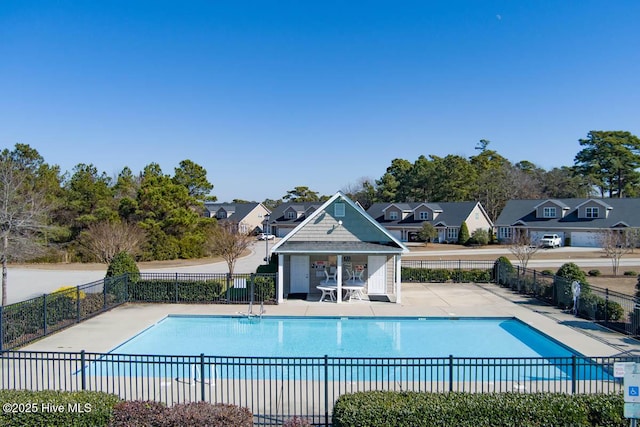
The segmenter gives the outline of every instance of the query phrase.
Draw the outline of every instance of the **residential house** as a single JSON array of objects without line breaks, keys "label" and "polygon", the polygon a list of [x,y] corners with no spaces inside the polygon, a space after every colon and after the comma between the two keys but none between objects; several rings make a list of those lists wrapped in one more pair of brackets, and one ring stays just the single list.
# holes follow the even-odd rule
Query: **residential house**
[{"label": "residential house", "polygon": [[640,228],[640,199],[624,198],[597,198],[583,199],[571,198],[573,199],[519,200],[512,200],[508,201],[495,223],[498,241],[509,241],[516,229],[526,230],[533,241],[537,240],[544,234],[551,233],[558,234],[561,238],[563,244],[578,247],[600,247],[603,230]]},{"label": "residential house", "polygon": [[205,202],[205,216],[215,218],[219,221],[231,221],[238,224],[238,229],[240,233],[253,234],[258,233],[263,231],[266,215],[270,214],[270,210],[265,207],[262,203],[253,202],[243,203],[219,203]]},{"label": "residential house", "polygon": [[337,303],[342,301],[342,286],[346,286],[348,272],[359,271],[361,279],[365,282],[364,291],[370,299],[377,298],[399,303],[401,299],[401,255],[409,250],[368,214],[364,209],[341,192],[337,193],[325,202],[316,206],[309,204],[299,204],[293,207],[289,206],[276,215],[287,217],[287,212],[292,212],[291,224],[297,224],[270,251],[278,255],[278,301],[281,302],[290,295],[316,293],[316,288],[326,276],[324,271],[329,270],[336,273],[337,293]]},{"label": "residential house", "polygon": [[273,210],[270,216],[269,225],[272,234],[278,237],[284,237],[288,234],[321,206],[322,206],[323,202],[289,202],[280,205]]},{"label": "residential house", "polygon": [[426,202],[415,202],[413,203],[375,203],[367,211],[377,222],[383,226],[395,237],[399,240],[405,242],[419,241],[418,233],[424,222],[431,223],[438,232],[437,242],[445,243],[457,241],[460,228],[464,221],[471,235],[476,229],[493,230],[493,223],[479,202],[440,202],[436,203]]}]

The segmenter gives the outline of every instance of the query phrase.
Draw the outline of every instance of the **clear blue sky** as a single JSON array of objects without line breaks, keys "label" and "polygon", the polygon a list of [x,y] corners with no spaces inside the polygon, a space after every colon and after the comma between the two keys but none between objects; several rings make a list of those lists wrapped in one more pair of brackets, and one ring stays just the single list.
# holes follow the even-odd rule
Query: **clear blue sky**
[{"label": "clear blue sky", "polygon": [[37,149],[47,162],[70,172],[77,163],[90,163],[114,177],[125,165],[137,172],[156,161],[171,176],[180,160],[189,159],[205,167],[219,201],[278,199],[296,186],[305,186],[328,196],[363,177],[379,179],[395,157],[415,161],[420,154],[472,156],[478,139],[489,139],[490,147],[514,162],[528,160],[545,169],[571,164],[589,130],[626,130],[640,136],[640,0],[566,0],[316,1],[266,1],[58,0],[54,1],[4,0],[0,1],[0,147],[9,148],[20,142]]}]

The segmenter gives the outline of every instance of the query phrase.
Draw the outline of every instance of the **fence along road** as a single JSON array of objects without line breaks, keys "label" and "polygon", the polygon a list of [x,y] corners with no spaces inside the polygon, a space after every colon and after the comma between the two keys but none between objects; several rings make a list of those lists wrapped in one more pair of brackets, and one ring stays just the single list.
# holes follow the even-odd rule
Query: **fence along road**
[{"label": "fence along road", "polygon": [[[95,270],[74,270],[72,266],[67,269],[19,268],[10,266],[8,274],[8,303],[10,304],[39,296],[45,293],[50,293],[63,286],[76,286],[102,279],[106,272],[106,265],[103,269]],[[558,267],[567,262],[573,262],[580,266],[597,267],[604,267],[612,265],[609,258],[575,258],[576,253],[597,251],[597,248],[576,248],[564,247],[552,250],[554,254],[558,257],[554,259],[536,259],[535,254],[528,263],[528,268]],[[434,260],[439,256],[459,256],[461,260],[467,255],[486,255],[486,260],[494,260],[501,255],[511,255],[507,247],[491,247],[491,248],[415,251],[404,255],[402,259],[411,259],[415,257],[427,257]],[[243,273],[254,272],[257,266],[263,263],[266,251],[266,244],[261,241],[256,241],[250,246],[251,251],[249,255],[238,260],[234,272]],[[180,267],[174,267],[141,269],[142,272],[216,273],[226,273],[228,269],[226,262],[213,263]],[[634,266],[640,268],[640,253],[625,255],[620,263],[620,267]],[[276,243],[270,240],[269,249]]]},{"label": "fence along road", "polygon": [[[105,277],[107,266],[103,268],[94,270],[78,270],[69,265],[69,269],[61,269],[58,265],[56,269],[36,268],[8,267],[8,304],[10,304],[51,293],[63,286],[76,286],[96,281]],[[220,262],[180,267],[173,267],[141,269],[141,272],[158,273],[167,272],[190,273],[228,273],[228,268],[225,261]],[[255,272],[257,266],[263,263],[266,250],[264,242],[257,241],[250,246],[251,253],[236,262],[235,273],[248,273]],[[273,241],[270,241],[268,247],[273,247]]]}]

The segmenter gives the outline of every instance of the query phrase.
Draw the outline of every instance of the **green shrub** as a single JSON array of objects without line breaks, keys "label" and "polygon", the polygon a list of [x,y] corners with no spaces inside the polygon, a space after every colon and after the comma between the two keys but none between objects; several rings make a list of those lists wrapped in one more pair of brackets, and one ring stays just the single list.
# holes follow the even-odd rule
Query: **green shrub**
[{"label": "green shrub", "polygon": [[189,303],[194,302],[208,302],[217,300],[224,295],[226,288],[226,280],[222,279],[218,280],[184,281],[179,281],[167,279],[159,279],[155,280],[143,280],[133,283],[129,283],[127,293],[131,302],[176,302],[176,295],[179,302]]},{"label": "green shrub", "polygon": [[472,234],[470,238],[467,240],[466,244],[487,245],[489,242],[489,234],[487,230],[483,229],[476,229]]},{"label": "green shrub", "polygon": [[588,275],[594,277],[600,276],[601,274],[600,270],[596,269],[593,269],[588,271]]},{"label": "green shrub", "polygon": [[428,427],[437,426],[474,427],[481,426],[613,426],[618,427],[626,426],[627,422],[623,417],[623,400],[621,395],[592,394],[588,395],[571,395],[556,393],[440,393],[397,392],[372,391],[341,395],[334,406],[332,423],[336,427],[377,426],[401,427],[418,426]]},{"label": "green shrub", "polygon": [[254,301],[273,301],[276,299],[275,290],[275,278],[267,276],[254,276]]},{"label": "green shrub", "polygon": [[[84,427],[107,426],[111,417],[113,408],[119,400],[117,396],[101,392],[32,391],[28,390],[0,390],[0,402],[26,405],[30,405],[38,410],[31,412],[21,411],[14,413],[8,410],[0,414],[0,426],[12,427],[49,426],[73,426]],[[54,412],[53,407],[59,410]]]},{"label": "green shrub", "polygon": [[625,271],[623,274],[623,275],[628,276],[636,276],[638,275],[636,271]]},{"label": "green shrub", "polygon": [[106,277],[115,277],[128,274],[129,278],[129,281],[134,282],[140,277],[140,272],[133,257],[128,252],[120,252],[111,260],[106,273]]},{"label": "green shrub", "polygon": [[541,273],[543,276],[551,276],[555,274],[550,270],[546,269],[544,270],[542,270]]},{"label": "green shrub", "polygon": [[[579,281],[583,285],[588,284],[585,273],[580,268],[577,264],[569,262],[562,265],[556,272],[556,276],[564,279],[570,282]],[[584,291],[584,287],[582,290]]]},{"label": "green shrub", "polygon": [[422,283],[438,282],[443,283],[450,279],[451,275],[450,271],[445,269],[427,269],[411,268],[403,267],[401,274],[404,280]]},{"label": "green shrub", "polygon": [[580,315],[596,320],[605,320],[605,307],[606,309],[606,316],[609,321],[616,321],[621,319],[624,315],[624,309],[619,303],[609,300],[609,301],[592,293],[589,292],[585,293],[581,293],[578,305],[578,310]]},{"label": "green shrub", "polygon": [[472,269],[474,270],[463,270],[459,281],[466,283],[486,283],[490,282],[492,278],[491,275],[491,270]]},{"label": "green shrub", "polygon": [[511,280],[515,277],[516,271],[513,266],[511,262],[507,257],[501,256],[494,263],[494,277],[496,278],[499,285],[508,285]]},{"label": "green shrub", "polygon": [[463,221],[461,225],[459,230],[457,242],[458,244],[463,245],[467,243],[467,242],[470,238],[469,232],[467,224]]}]

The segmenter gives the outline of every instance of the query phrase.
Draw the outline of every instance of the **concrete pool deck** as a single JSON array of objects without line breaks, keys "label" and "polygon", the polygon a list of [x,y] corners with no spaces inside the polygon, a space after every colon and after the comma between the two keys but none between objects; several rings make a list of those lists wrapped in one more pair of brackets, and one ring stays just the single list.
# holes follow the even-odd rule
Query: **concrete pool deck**
[{"label": "concrete pool deck", "polygon": [[[555,308],[491,284],[426,284],[404,283],[401,304],[363,300],[341,303],[295,300],[286,301],[282,304],[265,306],[265,316],[381,316],[458,317],[515,317],[586,356],[607,356],[640,355],[640,342],[624,335],[607,330],[592,322],[579,318]],[[38,341],[21,349],[28,351],[88,352],[105,353],[171,314],[214,315],[234,315],[248,311],[248,305],[126,304]],[[181,355],[180,349],[171,349],[171,354]],[[220,349],[217,355],[224,356],[224,349]],[[483,355],[465,354],[456,356],[479,356]],[[254,306],[254,312],[259,311],[259,307]]]}]

